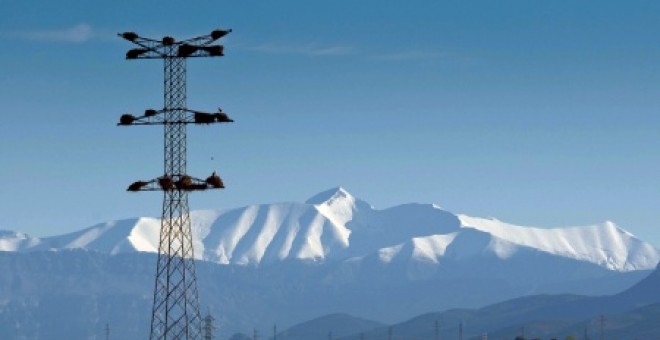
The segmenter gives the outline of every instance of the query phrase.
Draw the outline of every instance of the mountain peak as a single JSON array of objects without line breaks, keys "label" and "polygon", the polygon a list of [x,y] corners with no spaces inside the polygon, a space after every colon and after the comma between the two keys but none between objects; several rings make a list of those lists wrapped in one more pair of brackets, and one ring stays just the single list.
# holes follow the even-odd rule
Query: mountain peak
[{"label": "mountain peak", "polygon": [[347,191],[343,187],[339,186],[322,192],[315,195],[306,201],[307,204],[312,204],[316,205],[339,199],[347,199],[354,200],[355,198]]}]

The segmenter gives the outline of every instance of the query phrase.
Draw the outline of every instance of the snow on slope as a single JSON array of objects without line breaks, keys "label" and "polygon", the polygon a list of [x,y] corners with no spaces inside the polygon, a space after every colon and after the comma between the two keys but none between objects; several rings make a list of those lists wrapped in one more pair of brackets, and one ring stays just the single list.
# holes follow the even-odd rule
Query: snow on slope
[{"label": "snow on slope", "polygon": [[[406,204],[382,210],[375,209],[367,203],[356,198],[341,187],[317,194],[304,203],[284,203],[255,205],[234,209],[192,211],[191,216],[196,258],[223,264],[248,265],[264,265],[290,260],[308,263],[320,263],[374,257],[384,264],[395,262],[414,262],[441,265],[446,256],[458,260],[484,256],[504,260],[524,250],[534,250],[562,258],[591,263],[607,269],[621,272],[654,268],[660,258],[658,250],[610,222],[593,226],[549,229],[517,226],[492,219],[485,219],[453,214],[431,204]],[[114,254],[124,252],[157,252],[160,220],[152,218],[139,218],[103,223],[78,232],[39,239],[12,232],[0,232],[0,251],[50,250],[80,248]]]},{"label": "snow on slope", "polygon": [[0,251],[16,251],[28,247],[33,247],[37,245],[40,241],[39,239],[31,238],[27,234],[10,231],[6,231],[2,230],[4,231],[0,231]]},{"label": "snow on slope", "polygon": [[314,205],[294,203],[280,203],[268,205],[255,205],[226,211],[218,216],[209,226],[209,231],[203,239],[203,259],[225,264],[233,263],[241,265],[267,263],[291,259],[314,262],[330,257],[348,247],[348,238],[349,232],[344,225],[338,224],[319,212]]},{"label": "snow on slope", "polygon": [[409,242],[379,249],[377,253],[380,261],[387,264],[393,261],[397,256],[401,255],[404,248],[410,248],[411,258],[418,261],[435,263],[437,264],[444,255],[448,247],[453,241],[457,234],[456,232],[444,235],[434,235],[423,237],[418,237],[412,238]]},{"label": "snow on slope", "polygon": [[658,252],[653,246],[638,239],[628,232],[608,221],[600,225],[577,227],[555,228],[540,228],[519,226],[505,223],[495,219],[488,219],[471,217],[464,215],[458,215],[463,227],[476,229],[490,234],[500,239],[508,241],[513,244],[533,248],[556,255],[594,263],[612,270],[625,271],[654,268],[658,261]]}]

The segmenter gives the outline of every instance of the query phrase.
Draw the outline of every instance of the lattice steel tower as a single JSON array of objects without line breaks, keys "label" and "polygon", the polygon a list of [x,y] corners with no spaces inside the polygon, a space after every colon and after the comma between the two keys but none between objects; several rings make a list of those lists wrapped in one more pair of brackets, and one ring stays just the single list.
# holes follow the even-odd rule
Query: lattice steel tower
[{"label": "lattice steel tower", "polygon": [[204,330],[204,334],[203,339],[206,340],[213,340],[214,337],[213,332],[216,328],[213,324],[215,320],[209,311],[204,319],[203,318],[204,323],[203,330]]},{"label": "lattice steel tower", "polygon": [[205,124],[234,122],[220,109],[214,113],[189,110],[186,105],[186,59],[193,57],[210,57],[223,56],[223,46],[211,44],[227,34],[232,30],[215,30],[209,34],[181,41],[168,36],[159,40],[141,37],[133,32],[120,33],[119,36],[139,46],[126,52],[126,59],[164,59],[164,106],[162,110],[148,109],[140,116],[125,114],[121,116],[119,125],[164,125],[164,174],[154,180],[134,182],[128,187],[127,191],[164,191],[162,215],[150,334],[151,340],[201,340],[202,320],[200,315],[188,201],[188,195],[190,191],[224,188],[222,180],[214,173],[206,179],[195,178],[188,175],[186,169],[186,124]]}]

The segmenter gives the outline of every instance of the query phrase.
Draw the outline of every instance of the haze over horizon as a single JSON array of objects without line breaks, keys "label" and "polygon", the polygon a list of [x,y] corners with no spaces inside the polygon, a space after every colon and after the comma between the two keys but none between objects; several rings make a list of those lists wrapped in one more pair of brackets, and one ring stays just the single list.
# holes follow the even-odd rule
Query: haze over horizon
[{"label": "haze over horizon", "polygon": [[228,187],[224,191],[191,195],[191,210],[233,208],[250,204],[289,201],[302,202],[316,193],[339,185],[379,208],[410,202],[437,203],[449,211],[499,219],[520,225],[553,226],[587,225],[610,220],[644,240],[660,247],[660,178],[660,119],[657,86],[660,75],[660,46],[655,35],[660,28],[660,4],[652,1],[587,3],[507,1],[497,2],[377,1],[319,3],[302,1],[244,3],[206,2],[185,7],[171,1],[154,7],[145,3],[119,2],[102,4],[68,0],[55,3],[13,0],[0,2],[0,41],[4,45],[0,83],[3,122],[0,126],[3,188],[0,228],[44,236],[79,230],[97,223],[129,217],[160,215],[160,194],[124,192],[133,180],[154,178],[162,172],[162,129],[114,126],[122,113],[162,107],[162,65],[160,61],[125,61],[124,54],[130,47],[115,34],[131,30],[147,36],[185,38],[223,27],[235,30],[224,41],[226,57],[188,62],[188,107],[201,110],[224,109],[237,122],[229,126],[189,127],[190,175],[202,177],[217,169]]}]

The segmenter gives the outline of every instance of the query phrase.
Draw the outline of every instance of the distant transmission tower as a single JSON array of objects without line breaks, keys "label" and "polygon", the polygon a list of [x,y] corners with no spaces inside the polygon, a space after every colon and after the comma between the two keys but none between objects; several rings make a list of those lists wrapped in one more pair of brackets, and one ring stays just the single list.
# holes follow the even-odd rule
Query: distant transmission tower
[{"label": "distant transmission tower", "polygon": [[150,334],[151,340],[199,340],[201,335],[201,320],[195,270],[188,201],[189,191],[224,188],[222,180],[214,173],[204,180],[188,176],[186,169],[186,124],[203,124],[233,122],[222,110],[212,113],[189,110],[186,106],[186,59],[193,57],[210,57],[223,56],[223,46],[211,44],[227,34],[232,30],[215,30],[209,34],[181,41],[168,36],[159,40],[141,37],[133,32],[120,33],[119,36],[139,46],[126,52],[126,59],[164,59],[164,106],[161,110],[149,109],[140,116],[125,114],[121,116],[119,125],[164,125],[164,172],[162,176],[149,181],[137,181],[128,186],[128,191],[163,191],[164,195]]},{"label": "distant transmission tower", "polygon": [[213,324],[214,319],[210,312],[207,312],[207,316],[204,319],[204,325],[203,330],[204,328],[204,335],[203,339],[206,340],[213,340],[213,332],[215,328]]}]

